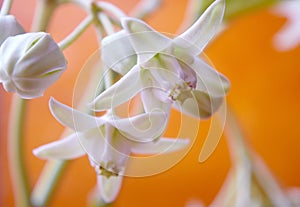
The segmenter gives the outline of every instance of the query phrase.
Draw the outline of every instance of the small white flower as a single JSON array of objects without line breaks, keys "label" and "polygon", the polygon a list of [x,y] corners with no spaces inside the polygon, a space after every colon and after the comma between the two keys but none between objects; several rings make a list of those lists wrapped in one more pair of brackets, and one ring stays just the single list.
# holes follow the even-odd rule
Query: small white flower
[{"label": "small white flower", "polygon": [[25,33],[25,31],[22,26],[18,23],[15,17],[11,15],[7,15],[3,16],[0,16],[0,47],[6,38],[13,36],[20,34]]},{"label": "small white flower", "polygon": [[225,6],[225,0],[216,0],[206,11],[187,31],[175,38],[171,39],[157,32],[141,20],[133,18],[123,18],[122,23],[124,30],[103,40],[102,57],[103,61],[110,68],[124,75],[118,82],[98,96],[93,102],[95,111],[105,110],[125,102],[140,92],[144,106],[146,112],[158,109],[169,110],[172,103],[177,108],[187,114],[202,118],[207,118],[218,109],[229,87],[229,81],[223,76],[202,60],[198,56],[203,50],[209,41],[217,31],[223,17]]},{"label": "small white flower", "polygon": [[53,159],[73,159],[84,155],[87,153],[92,165],[95,169],[97,174],[98,184],[102,197],[106,203],[112,202],[116,197],[121,187],[122,177],[124,173],[127,161],[131,153],[144,154],[153,154],[171,152],[183,148],[188,144],[188,140],[182,139],[160,138],[165,129],[167,118],[165,114],[157,112],[147,113],[127,118],[120,118],[110,113],[100,117],[91,116],[78,111],[51,99],[50,102],[50,108],[52,113],[57,120],[64,125],[74,130],[76,132],[63,139],[40,147],[34,150],[33,153],[40,158]]},{"label": "small white flower", "polygon": [[35,98],[43,95],[44,91],[59,78],[66,67],[66,61],[62,52],[56,43],[49,34],[42,32],[35,33],[27,33],[8,37],[2,44],[0,48],[0,81],[3,85],[5,90],[9,92],[15,92],[21,97],[27,99]]}]

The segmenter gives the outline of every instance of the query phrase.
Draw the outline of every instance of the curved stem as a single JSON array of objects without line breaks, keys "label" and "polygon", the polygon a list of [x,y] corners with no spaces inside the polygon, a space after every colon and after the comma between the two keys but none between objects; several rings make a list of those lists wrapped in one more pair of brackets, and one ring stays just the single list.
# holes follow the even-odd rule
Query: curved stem
[{"label": "curved stem", "polygon": [[50,0],[41,0],[37,1],[37,6],[34,17],[31,29],[31,31],[43,31],[47,30],[48,25],[51,17],[54,11],[58,4],[56,1]]},{"label": "curved stem", "polygon": [[26,106],[26,100],[21,98],[16,94],[14,94],[12,102],[12,106],[10,114],[9,132],[8,136],[8,151],[10,167],[10,172],[15,198],[15,206],[22,207],[29,207],[31,206],[29,198],[29,184],[28,179],[25,168],[23,150],[24,143],[24,139],[23,135],[24,133],[24,129]]},{"label": "curved stem", "polygon": [[33,206],[36,207],[43,207],[47,205],[54,191],[54,189],[59,179],[62,175],[62,170],[66,167],[67,161],[59,161],[53,160],[47,162],[39,179],[33,191],[32,192],[31,201]]},{"label": "curved stem", "polygon": [[83,32],[90,26],[93,21],[93,17],[90,15],[84,19],[78,26],[79,27],[76,27],[74,31],[68,35],[65,39],[58,43],[58,44],[62,51],[63,50],[67,48],[69,46],[80,37]]},{"label": "curved stem", "polygon": [[12,0],[4,0],[1,8],[0,15],[0,16],[4,16],[8,14],[9,14],[12,4]]}]

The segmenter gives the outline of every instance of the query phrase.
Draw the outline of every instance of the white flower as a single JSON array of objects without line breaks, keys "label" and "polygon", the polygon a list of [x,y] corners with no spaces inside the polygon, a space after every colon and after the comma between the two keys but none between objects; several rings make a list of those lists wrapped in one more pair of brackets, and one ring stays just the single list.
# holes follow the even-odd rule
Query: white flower
[{"label": "white flower", "polygon": [[9,92],[15,92],[21,97],[26,99],[35,98],[43,95],[44,91],[59,78],[66,67],[66,61],[62,52],[56,43],[49,34],[42,32],[35,33],[27,33],[8,37],[3,43],[0,48],[0,81],[3,85],[5,90]]},{"label": "white flower", "polygon": [[202,118],[209,117],[213,112],[217,110],[229,88],[229,82],[226,78],[205,62],[198,57],[198,56],[217,31],[223,17],[225,6],[225,0],[216,0],[206,11],[186,32],[175,38],[171,39],[157,32],[141,20],[133,18],[123,18],[122,23],[124,30],[103,40],[102,54],[102,58],[105,64],[110,68],[124,75],[118,82],[98,96],[92,103],[96,111],[105,110],[125,102],[140,92],[144,106],[146,112],[158,109],[169,110],[172,103],[177,108],[187,114]]},{"label": "white flower", "polygon": [[18,23],[15,17],[11,15],[6,15],[4,16],[0,16],[0,32],[1,30],[0,37],[0,47],[6,38],[13,36],[20,34],[25,33],[25,31],[22,26]]},{"label": "white flower", "polygon": [[52,113],[57,120],[64,125],[74,130],[76,132],[61,140],[39,147],[33,151],[35,155],[41,158],[52,159],[73,159],[84,155],[87,153],[92,165],[95,169],[97,173],[98,184],[102,197],[106,203],[112,202],[116,197],[120,189],[123,175],[125,171],[126,163],[131,153],[144,154],[152,154],[169,152],[183,148],[188,144],[188,140],[182,139],[159,138],[164,131],[167,119],[166,114],[157,112],[147,113],[128,118],[120,118],[110,113],[100,117],[91,116],[78,111],[51,99],[50,102],[50,108]]},{"label": "white flower", "polygon": [[279,15],[287,18],[286,22],[280,30],[275,34],[274,39],[274,45],[277,49],[281,51],[285,51],[293,49],[297,47],[300,43],[300,20],[299,22],[300,16],[300,0],[285,0],[287,1],[282,1],[277,5],[273,8],[273,12]]}]

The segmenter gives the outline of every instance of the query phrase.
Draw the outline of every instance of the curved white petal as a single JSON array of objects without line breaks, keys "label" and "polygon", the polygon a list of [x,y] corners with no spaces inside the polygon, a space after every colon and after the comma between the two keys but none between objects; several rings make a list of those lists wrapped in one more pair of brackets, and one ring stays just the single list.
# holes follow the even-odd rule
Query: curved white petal
[{"label": "curved white petal", "polygon": [[186,31],[178,37],[174,39],[174,43],[178,46],[185,49],[191,51],[189,52],[195,55],[200,54],[208,43],[218,31],[218,30],[223,18],[225,9],[225,0],[217,0],[211,4],[195,23]]},{"label": "curved white petal", "polygon": [[211,96],[216,97],[221,97],[225,96],[228,91],[230,87],[230,83],[228,79],[223,75],[217,71],[212,67],[199,58],[194,58],[193,64],[189,65],[196,73],[197,75],[197,84],[196,89],[207,93]]},{"label": "curved white petal", "polygon": [[117,106],[129,100],[130,99],[142,90],[144,86],[141,75],[139,66],[136,65],[133,69],[129,71],[129,72],[113,85],[103,92],[92,101],[89,105],[92,109],[93,110],[97,111],[101,111],[116,107]]},{"label": "curved white petal", "polygon": [[110,203],[114,201],[119,193],[119,192],[121,188],[123,177],[121,176],[112,176],[108,178],[100,175],[98,175],[97,178],[97,184],[99,188],[101,197],[106,203]]},{"label": "curved white petal", "polygon": [[51,98],[49,102],[49,107],[51,112],[56,119],[62,124],[76,131],[84,131],[89,129],[98,127],[104,124],[104,119],[88,115],[72,108],[57,101],[53,98]]},{"label": "curved white petal", "polygon": [[110,124],[112,125],[119,130],[120,133],[129,140],[139,142],[149,142],[161,136],[161,135],[165,130],[167,124],[168,118],[168,113],[160,112],[152,112],[148,113],[140,114],[139,115],[132,117],[122,119],[116,118],[114,118],[110,119]]},{"label": "curved white petal", "polygon": [[189,143],[189,139],[175,138],[161,138],[156,141],[151,142],[147,143],[136,143],[136,144],[132,146],[131,150],[133,153],[140,154],[146,154],[144,155],[151,154],[161,154],[170,153],[175,151],[180,150],[187,146]]},{"label": "curved white petal", "polygon": [[47,159],[74,159],[84,155],[86,153],[85,152],[81,145],[79,141],[76,133],[74,133],[69,136],[60,140],[41,146],[33,150],[33,154],[38,157],[40,158]]},{"label": "curved white petal", "polygon": [[169,46],[171,45],[172,41],[171,39],[159,33],[153,29],[151,27],[141,20],[135,18],[131,18],[127,17],[122,19],[122,25],[124,28],[130,35],[129,37],[131,41],[133,47],[138,56],[138,63],[140,64],[144,62],[145,62],[151,58],[157,53],[163,50]]},{"label": "curved white petal", "polygon": [[79,141],[82,147],[88,155],[91,162],[94,164],[98,165],[102,160],[102,155],[104,151],[105,145],[105,138],[103,133],[99,128],[95,128],[90,130],[89,130],[81,135],[82,136],[77,136],[79,137]]},{"label": "curved white petal", "polygon": [[208,118],[221,106],[223,99],[223,97],[212,97],[207,94],[207,93],[197,90],[193,90],[190,94],[193,96],[191,98],[187,98],[184,102],[176,102],[174,103],[174,107],[178,110],[188,115],[198,118],[204,119]]},{"label": "curved white petal", "polygon": [[130,42],[129,35],[123,30],[108,36],[103,39],[101,43],[102,43],[101,52],[103,62],[110,68],[119,73],[123,75],[125,75],[137,62],[137,56]]}]

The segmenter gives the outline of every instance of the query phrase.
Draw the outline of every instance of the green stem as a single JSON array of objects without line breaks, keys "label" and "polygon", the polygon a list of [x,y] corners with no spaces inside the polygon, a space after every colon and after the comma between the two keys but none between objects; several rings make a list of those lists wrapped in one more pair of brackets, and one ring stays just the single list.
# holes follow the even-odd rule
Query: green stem
[{"label": "green stem", "polygon": [[59,179],[62,175],[62,170],[66,167],[67,161],[61,161],[51,160],[53,161],[48,161],[45,166],[41,175],[40,176],[39,180],[36,184],[34,189],[32,192],[31,201],[33,206],[36,207],[42,207],[47,206],[51,197],[52,194],[53,196],[54,189]]},{"label": "green stem", "polygon": [[75,29],[72,33],[71,33],[63,40],[58,44],[61,49],[63,50],[67,48],[69,46],[80,37],[85,30],[90,26],[93,21],[93,17],[90,15],[84,19]]},{"label": "green stem", "polygon": [[0,12],[0,16],[4,16],[8,14],[9,14],[12,4],[12,0],[4,0],[2,4],[1,10]]},{"label": "green stem", "polygon": [[26,106],[26,100],[21,98],[15,93],[12,100],[12,106],[10,114],[10,118],[8,140],[8,151],[10,168],[10,172],[12,183],[13,190],[15,197],[15,206],[22,207],[31,207],[29,196],[29,183],[27,175],[25,168],[24,159],[24,150],[23,152],[24,144],[24,139],[23,135],[24,133],[24,129]]},{"label": "green stem", "polygon": [[55,9],[58,5],[58,3],[54,0],[41,0],[37,1],[37,6],[35,11],[35,15],[33,21],[31,29],[31,31],[46,31],[52,15]]}]

